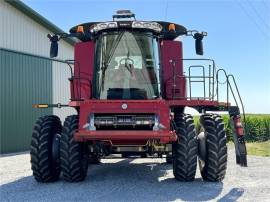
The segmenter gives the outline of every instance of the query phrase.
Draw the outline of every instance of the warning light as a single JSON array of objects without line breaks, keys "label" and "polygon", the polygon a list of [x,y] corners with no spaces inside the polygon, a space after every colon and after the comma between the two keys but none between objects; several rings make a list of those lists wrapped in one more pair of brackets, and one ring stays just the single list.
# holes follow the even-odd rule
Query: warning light
[{"label": "warning light", "polygon": [[176,27],[175,29],[175,24],[169,24],[169,29],[168,27],[169,31],[175,31]]},{"label": "warning light", "polygon": [[84,33],[84,27],[82,26],[78,26],[77,29],[77,33]]}]

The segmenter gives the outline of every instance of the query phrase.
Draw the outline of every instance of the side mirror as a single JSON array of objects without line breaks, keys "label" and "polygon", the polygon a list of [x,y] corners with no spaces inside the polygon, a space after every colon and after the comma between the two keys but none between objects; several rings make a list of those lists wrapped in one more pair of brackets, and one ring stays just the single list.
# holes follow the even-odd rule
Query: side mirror
[{"label": "side mirror", "polygon": [[56,57],[57,57],[58,53],[58,43],[59,39],[57,35],[52,36],[49,34],[48,33],[48,38],[49,38],[51,42],[50,51],[50,56],[51,58]]},{"label": "side mirror", "polygon": [[193,37],[195,40],[195,46],[196,54],[199,55],[203,55],[203,45],[202,41],[205,35],[206,37],[206,34],[202,33],[195,33]]},{"label": "side mirror", "polygon": [[52,43],[51,41],[50,52],[50,56],[51,58],[56,57],[57,57],[58,53],[58,42],[57,41],[53,41]]},{"label": "side mirror", "polygon": [[195,42],[195,47],[197,56],[198,55],[203,55],[203,44],[202,40],[200,40],[196,39]]}]

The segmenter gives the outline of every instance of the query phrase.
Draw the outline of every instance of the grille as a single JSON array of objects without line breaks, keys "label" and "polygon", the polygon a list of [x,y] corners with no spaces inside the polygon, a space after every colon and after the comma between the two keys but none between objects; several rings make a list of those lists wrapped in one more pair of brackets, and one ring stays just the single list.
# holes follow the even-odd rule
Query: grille
[{"label": "grille", "polygon": [[147,129],[151,130],[153,127],[155,123],[155,115],[95,115],[94,120],[95,127],[98,129],[133,129]]}]

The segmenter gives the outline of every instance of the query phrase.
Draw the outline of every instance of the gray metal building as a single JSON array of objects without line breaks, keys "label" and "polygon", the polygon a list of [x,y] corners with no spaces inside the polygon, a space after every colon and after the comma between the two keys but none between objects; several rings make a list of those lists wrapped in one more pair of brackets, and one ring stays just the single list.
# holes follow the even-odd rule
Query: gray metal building
[{"label": "gray metal building", "polygon": [[61,62],[67,59],[73,59],[73,46],[75,41],[69,39],[60,41],[58,61],[48,58],[50,46],[47,36],[48,33],[64,32],[63,31],[20,1],[0,1],[0,29],[1,31],[0,44],[0,110],[1,114],[0,119],[0,152],[5,153],[23,151],[29,149],[31,134],[33,125],[38,117],[47,114],[57,114],[63,121],[66,115],[74,113],[73,109],[42,109],[33,109],[32,105],[36,103],[67,103],[69,100],[69,84],[67,79],[70,77],[66,63]]}]

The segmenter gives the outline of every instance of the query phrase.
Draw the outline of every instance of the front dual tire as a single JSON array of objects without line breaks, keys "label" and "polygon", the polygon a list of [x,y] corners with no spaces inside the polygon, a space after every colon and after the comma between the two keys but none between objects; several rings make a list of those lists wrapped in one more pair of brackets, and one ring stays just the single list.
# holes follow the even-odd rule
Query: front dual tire
[{"label": "front dual tire", "polygon": [[42,117],[37,120],[33,130],[30,149],[31,165],[32,170],[34,178],[39,182],[52,182],[58,180],[61,172],[64,179],[69,182],[78,182],[84,180],[87,174],[88,166],[88,152],[86,144],[77,142],[74,141],[73,136],[78,128],[78,121],[79,119],[77,115],[69,116],[66,119],[62,128],[60,119],[56,116],[51,115]]},{"label": "front dual tire", "polygon": [[[216,114],[205,114],[200,117],[199,138],[200,143],[199,145],[199,166],[202,178],[206,181],[210,181],[214,182],[223,180],[225,176],[227,167],[227,153],[226,138],[226,134],[222,117]],[[203,145],[203,148],[200,147]]]},{"label": "front dual tire", "polygon": [[30,148],[31,167],[32,169],[34,178],[39,182],[52,182],[58,180],[61,171],[60,167],[59,152],[59,146],[60,136],[62,129],[61,123],[60,119],[56,116],[50,115],[52,116],[45,116],[38,119],[35,124],[33,130]]},{"label": "front dual tire", "polygon": [[177,141],[173,143],[172,147],[173,173],[174,175],[177,180],[182,181],[193,181],[195,177],[197,164],[197,147],[198,149],[195,127],[194,122],[192,116],[187,114],[176,114],[174,121],[175,129],[177,136]]},{"label": "front dual tire", "polygon": [[219,115],[215,114],[206,114],[201,116],[200,119],[198,135],[197,135],[193,119],[191,115],[183,114],[176,114],[174,121],[174,126],[178,137],[177,141],[173,143],[173,173],[176,179],[180,181],[193,181],[195,178],[197,163],[197,155],[199,158],[199,166],[201,175],[203,180],[215,182],[220,181],[224,179],[226,173],[227,163],[227,156],[226,135],[223,120]]},{"label": "front dual tire", "polygon": [[78,182],[84,180],[87,174],[88,166],[88,154],[87,145],[84,143],[76,142],[73,137],[75,132],[78,130],[79,122],[79,117],[76,115],[71,115],[73,116],[68,116],[65,120],[61,137],[60,146],[60,162],[62,174],[64,179],[69,182]]}]

